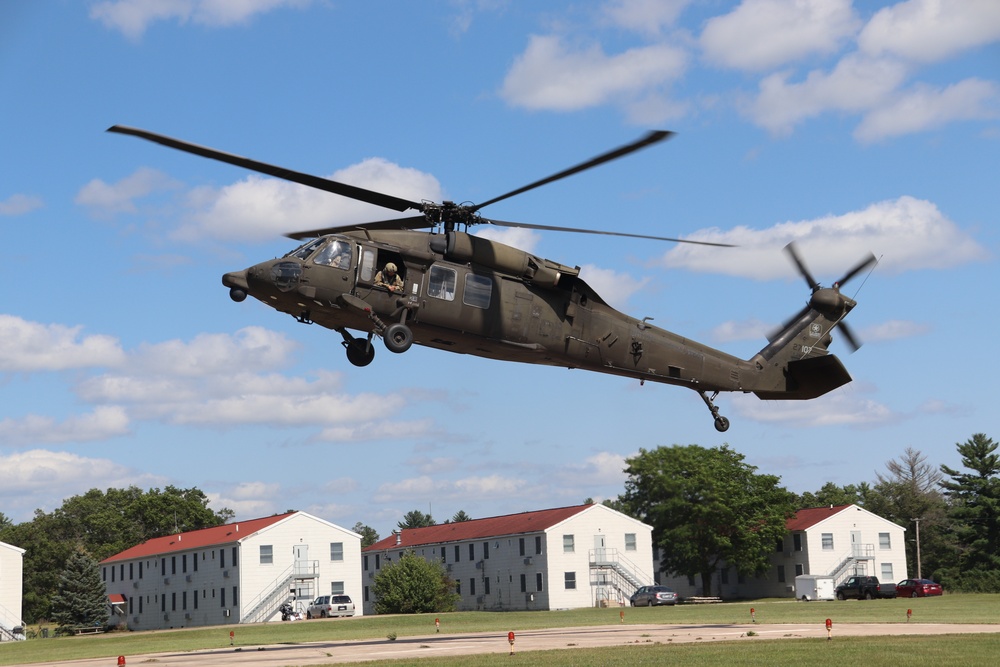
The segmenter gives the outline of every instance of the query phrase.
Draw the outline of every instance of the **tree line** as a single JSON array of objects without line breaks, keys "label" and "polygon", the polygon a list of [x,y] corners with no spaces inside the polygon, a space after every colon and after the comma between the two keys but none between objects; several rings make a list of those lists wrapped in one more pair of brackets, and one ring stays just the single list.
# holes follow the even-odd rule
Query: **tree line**
[{"label": "tree line", "polygon": [[[756,473],[756,467],[745,463],[743,455],[727,447],[676,446],[645,450],[627,460],[625,493],[604,503],[653,526],[653,542],[661,548],[661,570],[674,575],[700,576],[705,596],[711,594],[712,576],[723,561],[745,576],[759,576],[767,571],[776,540],[784,537],[786,521],[799,509],[829,505],[856,504],[907,529],[906,557],[909,574],[939,581],[950,591],[977,592],[1000,592],[1000,456],[997,443],[981,432],[956,445],[964,470],[931,465],[920,451],[908,447],[900,458],[886,462],[886,473],[877,473],[873,483],[866,481],[840,486],[829,482],[815,492],[795,494],[780,486],[777,476]],[[915,536],[919,528],[919,556]]]},{"label": "tree line", "polygon": [[[874,481],[839,486],[829,482],[814,492],[795,494],[781,486],[779,477],[760,473],[727,445],[707,449],[697,445],[661,446],[626,459],[625,492],[605,504],[653,526],[653,539],[662,556],[659,568],[668,574],[701,577],[704,593],[709,596],[713,574],[723,562],[745,576],[761,575],[768,569],[775,542],[786,534],[786,521],[798,509],[829,505],[855,504],[907,528],[908,572],[939,581],[951,591],[1000,592],[1000,457],[998,444],[981,432],[956,445],[964,470],[929,464],[924,454],[908,446],[901,457],[887,462]],[[27,622],[58,618],[71,581],[81,579],[80,574],[67,576],[67,568],[78,573],[105,558],[150,539],[223,524],[235,517],[231,509],[210,510],[207,496],[198,489],[167,488],[144,491],[134,486],[124,489],[93,490],[65,500],[62,506],[48,514],[37,509],[32,520],[16,525],[0,512],[0,540],[25,549],[23,613]],[[400,587],[413,593],[421,581],[419,611],[445,611],[455,606],[445,569],[424,566],[410,559],[402,559],[375,589],[385,611],[417,611],[404,595],[397,609],[391,591]],[[401,529],[437,525],[431,515],[413,509],[396,525]],[[362,536],[362,549],[380,540],[377,531],[359,521],[352,529]],[[463,510],[444,523],[471,520]],[[919,560],[914,539],[920,525]]]}]

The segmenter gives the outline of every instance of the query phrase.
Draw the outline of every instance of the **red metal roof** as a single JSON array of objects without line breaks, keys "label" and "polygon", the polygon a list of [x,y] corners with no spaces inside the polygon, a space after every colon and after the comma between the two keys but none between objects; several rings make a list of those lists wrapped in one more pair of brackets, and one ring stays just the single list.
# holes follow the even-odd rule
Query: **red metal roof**
[{"label": "red metal roof", "polygon": [[594,506],[592,505],[575,506],[543,510],[444,524],[421,528],[408,528],[401,531],[399,545],[395,534],[391,535],[362,550],[375,551],[420,546],[430,544],[489,538],[501,536],[543,531]]},{"label": "red metal roof", "polygon": [[805,530],[845,510],[854,505],[840,505],[838,506],[828,506],[817,508],[811,508],[798,510],[795,515],[786,521],[786,526],[789,531],[798,531]]},{"label": "red metal roof", "polygon": [[108,599],[110,604],[125,604],[127,601],[125,595],[121,594],[109,594]]},{"label": "red metal roof", "polygon": [[234,543],[238,540],[247,537],[296,513],[295,512],[244,521],[152,539],[100,561],[105,563],[143,558],[176,552]]}]

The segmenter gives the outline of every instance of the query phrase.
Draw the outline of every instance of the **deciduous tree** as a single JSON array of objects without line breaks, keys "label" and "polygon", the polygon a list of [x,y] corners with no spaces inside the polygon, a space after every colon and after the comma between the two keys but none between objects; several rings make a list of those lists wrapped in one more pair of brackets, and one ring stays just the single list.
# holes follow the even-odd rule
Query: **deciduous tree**
[{"label": "deciduous tree", "polygon": [[661,568],[667,572],[690,576],[701,575],[704,595],[711,595],[713,574],[723,561],[743,575],[760,575],[770,567],[769,556],[777,540],[786,535],[786,520],[793,513],[795,496],[779,485],[777,476],[756,474],[756,468],[743,462],[744,457],[726,445],[709,449],[695,445],[675,446],[646,451],[642,449],[639,454],[626,460],[628,477],[622,499],[630,514],[652,525],[654,542],[659,545],[662,555]]},{"label": "deciduous tree", "polygon": [[379,614],[402,613],[425,613],[454,611],[460,596],[455,591],[455,583],[448,576],[442,564],[438,560],[428,561],[410,551],[405,551],[397,561],[384,564],[374,581],[375,611]]}]

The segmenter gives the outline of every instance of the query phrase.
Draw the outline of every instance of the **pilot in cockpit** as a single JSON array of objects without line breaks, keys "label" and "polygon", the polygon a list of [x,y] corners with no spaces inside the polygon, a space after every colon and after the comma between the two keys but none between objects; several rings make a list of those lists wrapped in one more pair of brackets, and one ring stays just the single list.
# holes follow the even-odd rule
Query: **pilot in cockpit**
[{"label": "pilot in cockpit", "polygon": [[314,263],[330,266],[336,268],[346,269],[350,268],[351,260],[351,251],[348,243],[341,241],[333,241],[323,248],[315,257]]}]

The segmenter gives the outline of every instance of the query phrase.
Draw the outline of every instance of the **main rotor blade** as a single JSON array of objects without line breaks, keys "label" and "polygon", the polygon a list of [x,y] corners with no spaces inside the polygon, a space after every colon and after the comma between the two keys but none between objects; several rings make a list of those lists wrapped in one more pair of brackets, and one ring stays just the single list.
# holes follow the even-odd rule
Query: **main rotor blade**
[{"label": "main rotor blade", "polygon": [[552,231],[601,235],[648,239],[662,241],[693,244],[720,247],[737,247],[730,244],[689,240],[677,238],[652,236],[628,233],[553,226],[504,221],[482,218],[482,223],[505,227],[533,229],[548,231]]},{"label": "main rotor blade", "polygon": [[285,234],[288,239],[303,240],[330,234],[353,231],[372,230],[411,230],[435,227],[434,223],[428,222],[425,216],[414,216],[410,217],[399,218],[363,223],[351,224],[320,229],[294,232]]},{"label": "main rotor blade", "polygon": [[410,209],[423,211],[423,204],[349,185],[258,161],[139,129],[119,125],[115,125],[106,130],[110,132],[134,136],[172,148],[211,159],[220,161],[285,180],[297,183],[374,205],[402,212]]},{"label": "main rotor blade", "polygon": [[820,284],[815,279],[808,270],[800,257],[794,241],[787,244],[784,249],[789,255],[803,277],[806,281],[811,291],[814,292],[820,288]]},{"label": "main rotor blade", "polygon": [[876,257],[871,253],[862,260],[854,267],[845,274],[835,285],[841,286],[843,285],[857,274],[866,269],[874,263],[876,262]]},{"label": "main rotor blade", "polygon": [[653,131],[636,141],[598,156],[585,162],[505,194],[476,205],[471,210],[475,211],[489,205],[574,174],[610,161],[671,137],[675,133],[667,131]]}]

